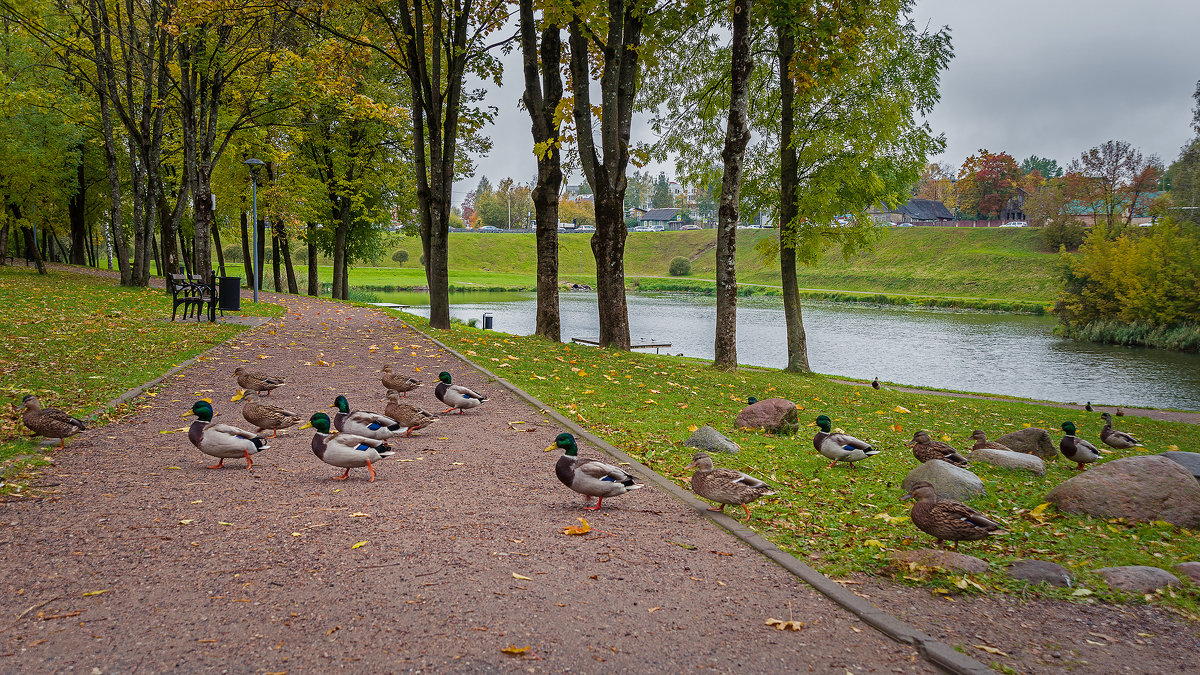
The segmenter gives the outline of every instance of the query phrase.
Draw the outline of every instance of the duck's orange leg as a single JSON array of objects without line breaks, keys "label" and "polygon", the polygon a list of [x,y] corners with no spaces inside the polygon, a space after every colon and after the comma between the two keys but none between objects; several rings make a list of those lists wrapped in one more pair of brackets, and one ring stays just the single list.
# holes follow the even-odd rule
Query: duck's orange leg
[{"label": "duck's orange leg", "polygon": [[375,481],[376,473],[370,461],[367,461],[366,465],[368,469],[370,474],[370,478],[369,482]]},{"label": "duck's orange leg", "polygon": [[599,510],[602,505],[603,497],[599,497],[596,506],[585,506],[584,509],[587,510]]},{"label": "duck's orange leg", "polygon": [[335,477],[332,479],[337,480],[346,480],[348,477],[348,473],[349,475],[350,468],[346,468],[345,472],[344,473],[341,477]]},{"label": "duck's orange leg", "polygon": [[215,469],[222,468],[223,464],[224,458],[221,458],[218,464],[216,465],[205,467],[208,469]]},{"label": "duck's orange leg", "polygon": [[247,463],[246,469],[251,469],[253,463],[250,455],[247,450],[243,450]]},{"label": "duck's orange leg", "polygon": [[744,510],[748,519],[751,517],[750,511],[747,504],[742,504]]}]

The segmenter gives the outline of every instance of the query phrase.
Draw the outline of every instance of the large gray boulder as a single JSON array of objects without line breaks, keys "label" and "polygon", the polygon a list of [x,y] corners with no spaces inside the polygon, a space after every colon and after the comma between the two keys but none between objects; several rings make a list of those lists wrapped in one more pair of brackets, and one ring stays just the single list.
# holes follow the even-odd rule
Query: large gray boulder
[{"label": "large gray boulder", "polygon": [[769,398],[752,404],[744,408],[738,415],[736,419],[736,428],[763,429],[769,432],[783,434],[793,434],[799,427],[796,404],[786,399],[780,398]]},{"label": "large gray boulder", "polygon": [[1005,434],[992,440],[1017,452],[1035,455],[1046,461],[1052,460],[1058,453],[1058,448],[1047,430],[1035,427],[1030,427]]},{"label": "large gray boulder", "polygon": [[1194,452],[1169,451],[1160,453],[1160,455],[1178,463],[1186,469],[1198,480],[1200,480],[1200,453]]},{"label": "large gray boulder", "polygon": [[1038,475],[1044,475],[1046,471],[1045,463],[1041,458],[1030,454],[986,448],[972,450],[967,457],[974,462],[980,462],[997,467],[1030,471]]},{"label": "large gray boulder", "polygon": [[736,453],[740,448],[737,444],[709,426],[705,425],[696,430],[685,442],[685,446],[692,447],[709,452]]},{"label": "large gray boulder", "polygon": [[1180,573],[1190,578],[1194,584],[1200,584],[1200,562],[1191,561],[1177,564],[1175,567]]},{"label": "large gray boulder", "polygon": [[1093,571],[1101,575],[1110,587],[1128,592],[1143,593],[1151,593],[1160,588],[1168,586],[1178,586],[1180,582],[1176,576],[1159,568],[1147,566],[1122,566],[1097,569]]},{"label": "large gray boulder", "polygon": [[921,549],[906,551],[896,551],[891,554],[892,563],[906,570],[911,562],[921,567],[938,568],[949,571],[960,571],[973,574],[980,574],[988,572],[989,566],[987,562],[979,558],[953,551],[936,549]]},{"label": "large gray boulder", "polygon": [[1012,578],[1032,583],[1045,583],[1059,587],[1070,587],[1074,579],[1069,571],[1061,565],[1051,562],[1032,559],[1017,560],[1008,567],[1008,574]]},{"label": "large gray boulder", "polygon": [[1046,499],[1064,512],[1079,513],[1106,518],[1120,517],[1143,521],[1163,520],[1179,526],[1195,529],[1200,528],[1200,485],[1191,473],[1175,462],[1159,455],[1124,458],[1100,464],[1058,485],[1049,492]]},{"label": "large gray boulder", "polygon": [[908,473],[902,483],[902,487],[907,493],[915,482],[925,481],[933,485],[935,490],[940,498],[964,501],[987,493],[981,480],[969,470],[941,461],[930,461],[923,463]]}]

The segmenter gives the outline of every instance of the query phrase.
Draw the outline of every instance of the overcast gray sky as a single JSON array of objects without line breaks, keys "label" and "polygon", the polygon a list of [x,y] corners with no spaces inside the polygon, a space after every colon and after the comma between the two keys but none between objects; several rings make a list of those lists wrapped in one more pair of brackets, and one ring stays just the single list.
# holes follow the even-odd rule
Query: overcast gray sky
[{"label": "overcast gray sky", "polygon": [[[928,119],[935,130],[947,134],[947,151],[935,159],[956,166],[979,149],[1008,152],[1019,161],[1031,155],[1054,158],[1062,167],[1088,149],[1109,140],[1126,140],[1147,155],[1156,154],[1169,166],[1189,137],[1194,91],[1200,76],[1200,0],[918,0],[913,16],[919,26],[950,26],[956,56],[942,78],[942,99]],[[454,200],[457,205],[483,174],[493,183],[506,176],[528,183],[536,174],[528,115],[516,107],[522,90],[519,55],[507,56],[504,87],[490,92],[488,100],[500,110],[491,132],[495,147],[488,156],[477,158],[476,176],[456,184]],[[635,125],[634,140],[651,141],[645,122]],[[650,169],[674,174],[672,165],[651,165]]]}]

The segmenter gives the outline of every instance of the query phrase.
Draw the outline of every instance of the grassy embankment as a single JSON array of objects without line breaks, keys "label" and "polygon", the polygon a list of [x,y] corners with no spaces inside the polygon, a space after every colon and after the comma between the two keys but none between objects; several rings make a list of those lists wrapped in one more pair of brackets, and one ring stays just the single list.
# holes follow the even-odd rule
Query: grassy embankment
[{"label": "grassy embankment", "polygon": [[[698,425],[710,425],[742,446],[738,455],[714,457],[716,463],[760,477],[780,489],[778,494],[756,502],[749,525],[788,552],[836,578],[862,572],[926,586],[937,595],[1021,593],[1090,602],[1098,600],[1159,603],[1199,620],[1200,586],[1192,584],[1143,597],[1108,590],[1094,569],[1113,565],[1149,565],[1171,570],[1176,563],[1200,559],[1200,539],[1195,532],[1161,522],[1145,524],[1065,514],[1043,505],[1047,490],[1078,473],[1061,456],[1050,462],[1045,476],[975,464],[971,467],[989,491],[970,505],[1003,521],[1010,534],[961,545],[961,551],[988,561],[992,571],[978,576],[890,564],[890,552],[933,546],[933,539],[908,522],[909,502],[901,502],[901,481],[918,463],[903,443],[919,428],[960,448],[969,447],[967,436],[977,428],[994,437],[1030,425],[1048,429],[1057,442],[1062,421],[1073,419],[1084,437],[1099,446],[1099,416],[1016,400],[993,401],[884,390],[840,384],[822,375],[799,376],[761,368],[719,373],[698,361],[649,354],[616,352],[459,327],[431,333],[684,487],[691,475],[683,469],[694,452],[681,444]],[[733,421],[749,396],[780,396],[796,402],[806,423],[824,412],[849,433],[872,442],[884,452],[859,464],[830,467],[810,443],[815,426],[795,437],[780,437],[734,428]],[[1102,461],[1200,446],[1199,426],[1124,416],[1117,425],[1144,440],[1146,448],[1108,452]],[[1028,587],[1004,575],[1007,564],[1025,557],[1052,561],[1069,568],[1079,581],[1074,588]],[[638,499],[635,492],[619,500],[634,507]],[[428,331],[425,320],[409,316],[411,323]],[[554,457],[542,457],[548,472]]]},{"label": "grassy embankment", "polygon": [[[21,399],[27,394],[36,394],[44,407],[57,407],[81,419],[96,413],[98,424],[121,412],[102,409],[106,403],[129,389],[157,377],[179,363],[241,332],[246,327],[228,324],[187,321],[171,322],[171,298],[162,289],[124,288],[111,279],[56,271],[40,277],[32,268],[2,266],[0,274],[0,380],[0,469],[3,479],[0,494],[22,490],[27,470],[46,461],[21,422]],[[257,307],[243,303],[244,314],[278,316],[283,308],[261,302]]]},{"label": "grassy embankment", "polygon": [[[875,250],[844,261],[839,251],[828,251],[817,266],[800,268],[798,278],[807,298],[970,307],[1010,311],[1041,312],[1057,295],[1056,255],[1040,250],[1040,233],[1031,229],[1003,229],[906,228],[886,230]],[[711,293],[714,288],[715,232],[700,231],[629,234],[626,250],[626,273],[630,288],[645,290],[676,290]],[[536,287],[536,257],[533,234],[493,234],[455,233],[450,244],[450,283],[455,290],[524,290]],[[424,274],[418,263],[421,244],[414,238],[399,238],[386,247],[377,266],[355,266],[350,273],[350,285],[359,290],[396,290],[424,286]],[[774,230],[739,231],[738,258],[739,281],[745,294],[777,294],[781,278],[776,264],[762,261],[753,246],[760,238],[777,236]],[[594,283],[594,264],[587,235],[570,234],[560,236],[560,278],[565,282]],[[692,275],[679,278],[667,276],[669,261],[678,255],[692,260]],[[402,266],[391,261],[392,252],[399,249],[409,252],[409,261]],[[322,264],[319,277],[327,283],[331,278],[331,268]],[[304,279],[303,266],[296,273]]]}]

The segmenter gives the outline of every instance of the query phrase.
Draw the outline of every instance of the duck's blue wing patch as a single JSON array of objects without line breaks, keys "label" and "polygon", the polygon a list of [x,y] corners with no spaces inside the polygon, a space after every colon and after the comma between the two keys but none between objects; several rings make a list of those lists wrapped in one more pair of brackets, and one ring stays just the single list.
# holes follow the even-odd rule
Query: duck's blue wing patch
[{"label": "duck's blue wing patch", "polygon": [[355,450],[362,451],[367,451],[372,449],[372,446],[365,444],[358,444],[355,448]]}]

